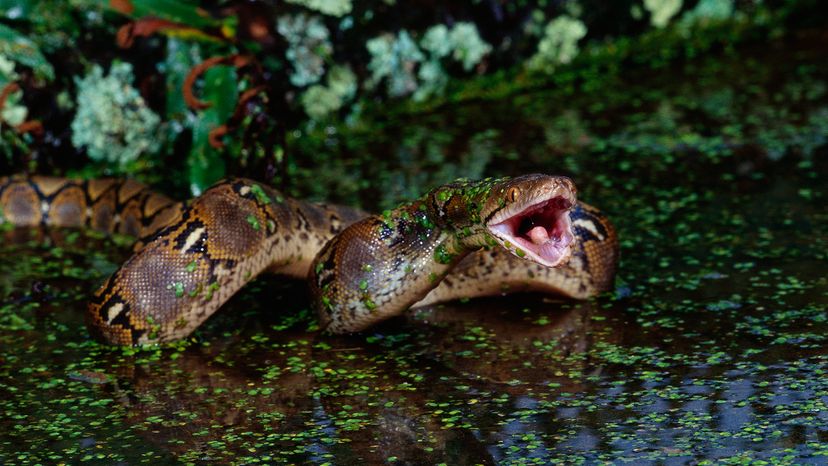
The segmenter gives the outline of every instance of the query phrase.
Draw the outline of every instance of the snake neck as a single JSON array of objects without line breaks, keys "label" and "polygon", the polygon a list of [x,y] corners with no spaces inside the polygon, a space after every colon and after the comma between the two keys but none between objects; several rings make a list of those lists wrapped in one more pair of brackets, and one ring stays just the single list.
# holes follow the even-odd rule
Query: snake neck
[{"label": "snake neck", "polygon": [[458,262],[473,251],[497,247],[545,267],[556,267],[565,263],[571,255],[573,237],[568,211],[575,202],[575,188],[569,178],[536,174],[513,178],[489,179],[474,182],[462,180],[439,187],[417,200],[356,223],[329,242],[316,258],[310,279],[312,295],[323,328],[335,333],[360,331],[375,323],[401,313],[423,298],[436,287]]},{"label": "snake neck", "polygon": [[320,313],[322,327],[333,333],[363,329],[389,316],[398,314],[423,298],[440,283],[456,264],[473,251],[491,248],[497,244],[482,222],[481,209],[487,192],[479,190],[463,193],[460,188],[450,185],[433,191],[419,199],[357,222],[331,241],[318,255],[310,277],[312,296]]}]

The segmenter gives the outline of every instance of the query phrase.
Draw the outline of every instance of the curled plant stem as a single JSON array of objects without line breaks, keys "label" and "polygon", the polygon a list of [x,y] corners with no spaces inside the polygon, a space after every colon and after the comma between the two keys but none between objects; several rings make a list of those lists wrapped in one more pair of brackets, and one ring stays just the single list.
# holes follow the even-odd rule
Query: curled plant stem
[{"label": "curled plant stem", "polygon": [[220,139],[229,132],[228,124],[224,124],[215,128],[210,131],[208,137],[208,141],[211,146],[216,149],[222,149],[225,145]]},{"label": "curled plant stem", "polygon": [[237,68],[245,66],[253,60],[252,57],[239,55],[212,57],[205,60],[192,68],[186,77],[183,83],[182,91],[185,102],[192,110],[202,110],[210,107],[211,103],[200,100],[193,94],[193,86],[198,77],[211,67],[221,64],[229,64]]},{"label": "curled plant stem", "polygon": [[[229,120],[229,122],[237,122],[241,119],[245,112],[244,110],[246,103],[265,89],[265,86],[257,86],[243,92],[239,98],[233,114]],[[228,123],[212,129],[207,137],[211,146],[217,149],[224,148],[224,143],[219,139],[229,132],[234,124]]]},{"label": "curled plant stem", "polygon": [[[31,133],[37,135],[41,135],[43,132],[43,127],[40,121],[36,120],[29,120],[21,123],[13,128],[20,134]],[[15,82],[9,83],[0,90],[0,112],[2,112],[8,98],[12,93],[20,90],[20,86]],[[2,124],[2,120],[0,120],[0,124]]]},{"label": "curled plant stem", "polygon": [[244,108],[248,101],[249,101],[260,93],[265,89],[265,86],[256,86],[243,92],[239,98],[233,115],[232,114],[231,120],[236,120],[241,118],[244,114]]},{"label": "curled plant stem", "polygon": [[189,36],[198,37],[202,39],[217,41],[221,39],[214,36],[209,35],[198,29],[194,28],[171,21],[152,17],[146,17],[123,25],[116,33],[116,42],[119,47],[124,48],[128,48],[132,46],[136,38],[141,37],[147,37],[156,33],[167,32],[174,32],[178,34]]},{"label": "curled plant stem", "polygon": [[11,93],[18,91],[21,87],[15,82],[10,82],[0,90],[0,113],[5,106],[6,101]]},{"label": "curled plant stem", "polygon": [[131,15],[134,11],[135,7],[130,0],[110,0],[109,5],[111,8],[123,14],[127,15]]},{"label": "curled plant stem", "polygon": [[39,136],[43,134],[43,128],[42,123],[38,120],[28,120],[15,127],[16,132],[23,134],[26,133],[31,133]]}]

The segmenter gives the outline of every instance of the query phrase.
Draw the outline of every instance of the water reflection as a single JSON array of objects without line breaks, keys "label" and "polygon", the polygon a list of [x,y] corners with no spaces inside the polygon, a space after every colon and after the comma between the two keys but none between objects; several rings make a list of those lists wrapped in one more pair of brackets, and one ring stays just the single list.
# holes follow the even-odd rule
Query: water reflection
[{"label": "water reflection", "polygon": [[[126,410],[125,420],[138,427],[136,432],[151,442],[178,455],[205,460],[245,454],[244,448],[235,449],[227,436],[261,440],[267,446],[258,453],[277,454],[277,447],[296,452],[283,458],[321,463],[330,456],[381,462],[392,456],[404,462],[490,462],[491,440],[511,437],[518,424],[497,427],[512,409],[524,410],[538,405],[528,391],[554,386],[573,392],[585,389],[562,375],[562,371],[590,364],[580,357],[593,339],[591,321],[597,311],[591,304],[563,306],[538,299],[526,300],[522,306],[534,304],[535,310],[516,311],[501,300],[486,300],[457,307],[429,308],[390,323],[374,338],[326,337],[304,332],[274,331],[210,339],[210,344],[190,347],[178,354],[147,363],[141,355],[128,358],[112,352],[101,370],[114,378],[107,388]],[[251,337],[269,347],[250,349]],[[542,346],[560,356],[556,358],[535,349]],[[458,389],[467,406],[456,406]],[[572,356],[581,361],[571,364],[561,362]],[[550,423],[548,416],[540,416],[537,422]],[[489,398],[504,400],[493,407]],[[537,322],[551,315],[551,322]],[[585,370],[596,375],[594,367]]]}]

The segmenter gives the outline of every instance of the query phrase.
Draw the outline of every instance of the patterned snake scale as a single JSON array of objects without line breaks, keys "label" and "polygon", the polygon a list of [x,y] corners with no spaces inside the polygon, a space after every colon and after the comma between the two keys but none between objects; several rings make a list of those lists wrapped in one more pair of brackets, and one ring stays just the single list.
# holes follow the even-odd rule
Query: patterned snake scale
[{"label": "patterned snake scale", "polygon": [[408,309],[456,299],[521,291],[539,291],[582,300],[612,288],[618,257],[618,240],[613,226],[599,210],[575,200],[575,187],[568,178],[543,175],[528,175],[515,178],[489,179],[476,182],[460,181],[437,188],[423,197],[372,217],[352,208],[306,202],[282,196],[278,191],[244,178],[219,181],[200,196],[186,203],[176,202],[135,181],[111,179],[81,181],[39,176],[0,177],[0,224],[81,227],[137,237],[133,255],[93,294],[85,320],[92,335],[116,345],[138,345],[171,341],[186,337],[250,280],[266,271],[308,280],[322,328],[333,333],[355,332]]}]

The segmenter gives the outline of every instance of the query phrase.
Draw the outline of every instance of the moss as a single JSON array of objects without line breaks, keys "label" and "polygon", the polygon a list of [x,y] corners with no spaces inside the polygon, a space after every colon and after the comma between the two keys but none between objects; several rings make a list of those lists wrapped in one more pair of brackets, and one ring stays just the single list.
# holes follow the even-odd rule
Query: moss
[{"label": "moss", "polygon": [[264,190],[259,184],[254,183],[250,185],[250,190],[254,195],[256,197],[257,201],[265,205],[272,203],[270,199]]},{"label": "moss", "polygon": [[456,256],[450,252],[448,250],[445,244],[439,244],[435,250],[433,255],[435,261],[440,264],[449,264],[453,261]]}]

